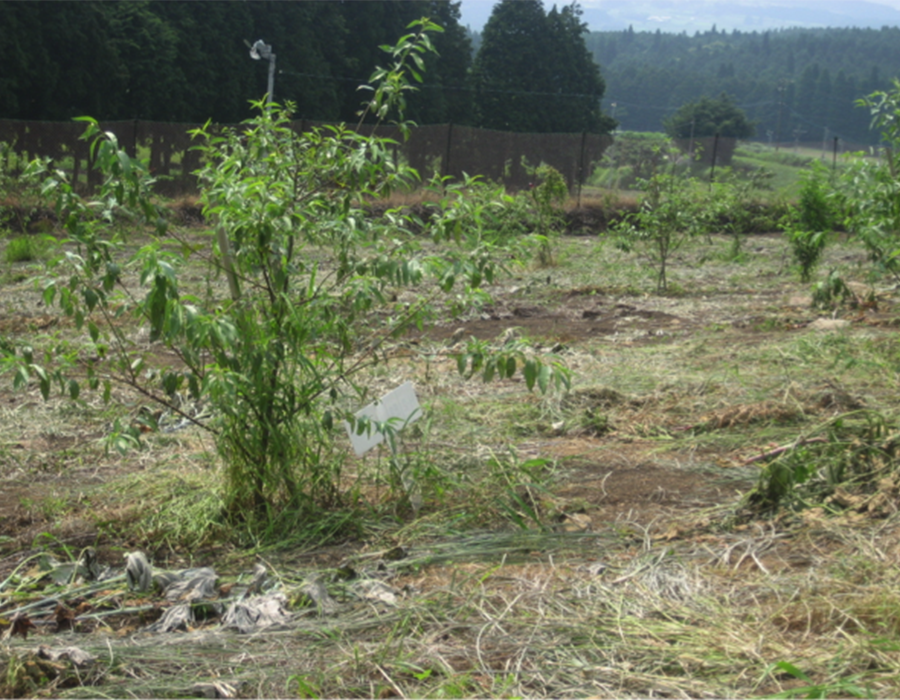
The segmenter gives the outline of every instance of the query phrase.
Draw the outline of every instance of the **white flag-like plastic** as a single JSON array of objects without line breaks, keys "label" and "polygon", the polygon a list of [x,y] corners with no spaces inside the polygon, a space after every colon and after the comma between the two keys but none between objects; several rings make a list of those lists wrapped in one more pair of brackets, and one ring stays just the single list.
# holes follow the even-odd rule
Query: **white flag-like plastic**
[{"label": "white flag-like plastic", "polygon": [[[412,383],[406,382],[380,399],[366,406],[355,414],[358,419],[364,417],[376,423],[381,424],[394,421],[398,424],[398,428],[411,423],[421,417],[422,412]],[[385,437],[384,432],[374,429],[358,434],[349,423],[345,421],[345,427],[356,455],[361,456],[369,450],[384,441]]]}]

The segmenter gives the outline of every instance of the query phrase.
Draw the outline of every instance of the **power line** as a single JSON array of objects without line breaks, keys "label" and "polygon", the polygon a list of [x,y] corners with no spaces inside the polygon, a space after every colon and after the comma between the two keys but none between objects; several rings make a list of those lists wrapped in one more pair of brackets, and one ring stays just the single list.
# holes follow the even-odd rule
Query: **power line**
[{"label": "power line", "polygon": [[[679,107],[649,105],[632,102],[609,96],[599,97],[594,94],[553,91],[520,90],[464,86],[433,83],[420,83],[412,86],[416,88],[435,89],[456,92],[485,93],[529,96],[585,98],[593,98],[605,103],[616,103],[616,105],[644,111],[653,111],[672,114],[678,111]],[[302,72],[280,69],[279,74],[289,75],[320,80],[343,82],[352,82],[362,85],[368,84],[366,80],[358,77],[328,75],[324,74]],[[828,128],[830,132],[845,141],[850,140],[825,125],[819,124],[788,107],[788,112],[794,117],[810,126],[821,129]],[[762,100],[755,102],[735,105],[740,109],[747,110],[763,107],[780,105],[780,101]]]},{"label": "power line", "polygon": [[[518,90],[478,87],[429,83],[418,83],[411,86],[415,88],[423,88],[462,92],[509,94],[524,95],[566,97],[589,98],[600,100],[601,96],[589,93],[574,93],[558,91],[548,91]],[[316,79],[343,82],[353,82],[363,85],[367,85],[367,80],[359,78],[308,73],[285,70],[279,70],[279,74],[291,75]]]}]

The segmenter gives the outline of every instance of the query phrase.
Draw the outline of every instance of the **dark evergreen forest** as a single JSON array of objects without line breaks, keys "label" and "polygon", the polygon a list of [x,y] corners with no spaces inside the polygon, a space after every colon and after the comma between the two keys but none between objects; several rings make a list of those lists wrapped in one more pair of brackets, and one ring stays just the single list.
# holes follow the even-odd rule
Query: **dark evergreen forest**
[{"label": "dark evergreen forest", "polygon": [[782,141],[822,141],[837,136],[846,142],[870,143],[878,139],[869,129],[870,118],[866,110],[854,106],[854,100],[875,90],[890,88],[890,80],[900,74],[900,28],[864,29],[794,29],[761,32],[719,32],[714,26],[710,31],[693,35],[627,31],[589,33],[585,42],[600,66],[608,88],[602,105],[626,130],[661,131],[663,120],[681,106],[704,95],[713,97],[727,92],[756,124],[756,139]]},{"label": "dark evergreen forest", "polygon": [[[727,92],[756,125],[756,139],[781,141],[826,141],[836,136],[849,143],[872,143],[868,113],[853,104],[859,97],[890,86],[890,79],[900,74],[900,28],[720,32],[715,29],[693,35],[627,31],[585,32],[577,6],[556,7],[536,0],[500,1],[483,35],[471,34],[459,24],[459,4],[445,0],[338,2],[235,2],[51,0],[8,0],[0,3],[0,119],[64,120],[87,114],[106,120],[142,119],[175,122],[236,122],[250,116],[249,100],[264,95],[268,65],[250,59],[247,43],[263,38],[277,54],[275,100],[295,102],[297,118],[354,121],[363,97],[357,89],[387,57],[378,46],[395,42],[410,21],[427,15],[446,28],[434,41],[440,55],[428,56],[424,82],[410,100],[407,117],[422,124],[453,123],[523,131],[607,131],[617,120],[623,130],[661,131],[664,120],[686,103]],[[601,72],[589,63],[592,55]]]},{"label": "dark evergreen forest", "polygon": [[388,57],[378,46],[395,42],[411,21],[427,15],[446,29],[433,39],[440,55],[427,57],[426,84],[411,98],[407,116],[421,123],[464,122],[471,113],[471,92],[465,89],[471,58],[471,46],[466,30],[459,25],[459,4],[437,0],[412,0],[404,2],[148,2],[136,0],[97,3],[90,0],[37,2],[12,0],[0,2],[0,119],[66,120],[85,113],[103,120],[139,119],[178,122],[236,122],[250,116],[249,99],[262,97],[267,87],[267,61],[251,61],[247,43],[261,39],[272,46],[276,56],[275,100],[296,102],[298,118],[353,121],[364,97],[357,89]]}]

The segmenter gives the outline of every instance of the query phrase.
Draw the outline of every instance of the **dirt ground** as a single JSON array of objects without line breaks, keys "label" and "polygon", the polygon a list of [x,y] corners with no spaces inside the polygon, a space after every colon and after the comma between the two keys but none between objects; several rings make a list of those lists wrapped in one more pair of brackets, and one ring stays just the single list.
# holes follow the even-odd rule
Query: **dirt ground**
[{"label": "dirt ground", "polygon": [[[452,430],[471,430],[460,441],[473,441],[477,422],[492,425],[486,442],[512,442],[521,458],[550,458],[555,470],[544,491],[527,493],[556,532],[604,536],[620,527],[663,542],[708,526],[724,506],[737,504],[760,474],[755,457],[797,435],[804,425],[883,398],[887,389],[848,376],[852,368],[806,374],[797,357],[827,352],[820,339],[847,332],[870,343],[893,342],[900,316],[891,291],[873,290],[878,303],[850,306],[827,313],[811,308],[808,286],[798,284],[784,264],[783,240],[775,234],[752,237],[749,248],[760,260],[704,271],[688,253],[678,261],[676,293],[654,295],[641,263],[614,274],[594,274],[590,268],[602,259],[593,257],[577,275],[566,266],[522,272],[491,291],[495,300],[475,315],[436,325],[402,340],[404,344],[452,349],[462,339],[497,340],[513,333],[567,360],[575,376],[572,393],[551,403],[526,395],[520,379],[495,388],[450,382],[421,388],[425,399],[461,401],[464,413],[488,401],[487,412],[469,417]],[[36,390],[12,391],[8,376],[0,394],[0,581],[13,575],[28,559],[49,546],[78,550],[92,545],[108,565],[120,566],[123,552],[148,546],[135,529],[118,530],[108,524],[120,517],[137,518],[120,503],[104,508],[95,499],[104,487],[124,479],[154,478],[155,464],[179,459],[198,464],[211,445],[189,429],[137,455],[106,454],[98,444],[114,417],[92,399],[84,411],[61,400],[42,402]],[[41,305],[30,268],[22,267],[7,274],[0,310],[0,340],[57,333],[65,324]],[[351,541],[315,550],[272,555],[283,567],[334,568],[385,543]],[[756,560],[762,571],[789,570],[809,564],[803,545],[779,541]],[[211,565],[222,562],[222,550],[201,547],[192,552],[166,551],[164,545],[147,553],[172,565]],[[437,590],[448,583],[425,569],[391,583]],[[593,239],[575,238],[563,242],[570,262],[595,255]],[[865,257],[859,250],[835,250],[832,263],[852,270]],[[118,412],[133,417],[141,407],[138,397],[122,396]],[[238,691],[243,697],[258,692],[297,694],[261,684]],[[771,356],[772,376],[755,376],[756,362]],[[617,686],[619,693],[644,695],[655,686],[649,682],[629,692],[627,684]],[[420,366],[391,375],[391,380],[423,377]],[[118,634],[127,635],[137,630],[133,616],[122,620]],[[462,696],[496,691],[496,686],[473,686]],[[592,565],[592,556],[575,555],[572,566]],[[518,404],[533,412],[505,417]],[[736,566],[752,567],[754,559],[747,553]],[[41,628],[33,633],[42,643],[51,637]],[[396,684],[380,697],[400,696]],[[632,280],[644,274],[642,289]],[[146,536],[160,543],[158,530]]]},{"label": "dirt ground", "polygon": [[[808,295],[770,288],[665,296],[624,294],[613,286],[584,285],[570,286],[564,272],[551,268],[545,273],[531,275],[526,284],[517,279],[494,290],[494,304],[483,308],[479,316],[429,327],[415,342],[450,342],[460,338],[497,339],[512,331],[535,342],[538,347],[555,351],[584,351],[596,347],[613,349],[690,342],[698,332],[703,338],[709,328],[728,328],[730,345],[747,348],[765,342],[773,333],[801,333],[816,315],[810,312]],[[564,459],[567,467],[557,495],[582,504],[599,523],[624,517],[646,522],[670,512],[719,503],[752,483],[729,475],[715,479],[693,469],[678,468],[677,464],[696,462],[696,454],[667,454],[663,462],[648,456],[656,441],[615,433],[599,436],[569,435],[547,436],[538,442],[521,441],[523,453]],[[43,431],[33,415],[42,409],[37,391],[18,392],[0,386],[0,404],[7,427],[0,495],[0,537],[6,538],[8,551],[24,545],[49,524],[33,506],[51,491],[66,494],[102,482],[107,475],[143,466],[127,459],[109,467],[110,457],[102,457],[96,466],[81,465],[77,448],[95,444],[103,435],[102,427],[69,425],[63,433]],[[0,336],[12,338],[53,331],[67,322],[44,308],[32,279],[21,279],[6,285],[5,302],[0,310]],[[858,325],[891,329],[897,321],[891,306],[884,304],[859,316]],[[97,536],[96,531],[76,532],[79,520],[63,526],[72,542],[88,542]],[[754,236],[753,242],[760,250],[779,245],[779,234]],[[719,461],[738,465],[746,455],[717,455]],[[0,562],[0,576],[15,563],[15,556],[4,566]],[[578,238],[577,245],[586,246],[591,242]]]}]

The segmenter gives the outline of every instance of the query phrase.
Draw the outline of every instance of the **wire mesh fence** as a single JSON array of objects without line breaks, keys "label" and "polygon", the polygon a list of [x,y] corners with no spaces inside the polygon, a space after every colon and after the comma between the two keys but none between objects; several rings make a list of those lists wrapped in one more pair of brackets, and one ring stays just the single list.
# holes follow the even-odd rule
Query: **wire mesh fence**
[{"label": "wire mesh fence", "polygon": [[[585,133],[536,134],[495,131],[451,124],[414,127],[405,141],[396,126],[362,127],[367,132],[393,139],[397,142],[395,156],[406,160],[425,179],[434,174],[461,179],[464,174],[481,176],[502,183],[512,190],[527,188],[533,179],[529,169],[542,163],[550,164],[562,173],[573,191],[585,182],[613,140],[610,136]],[[194,173],[200,165],[200,153],[193,149],[189,130],[201,125],[134,120],[130,121],[100,122],[101,129],[114,133],[119,142],[130,154],[147,160],[151,172],[157,179],[157,191],[167,196],[191,195],[197,192],[197,181]],[[79,188],[89,189],[99,184],[99,175],[87,142],[79,138],[85,129],[79,122],[48,122],[0,120],[0,141],[12,145],[14,152],[26,158],[51,157],[56,167],[68,170]],[[291,125],[295,130],[305,131],[323,124],[299,119]]]}]

